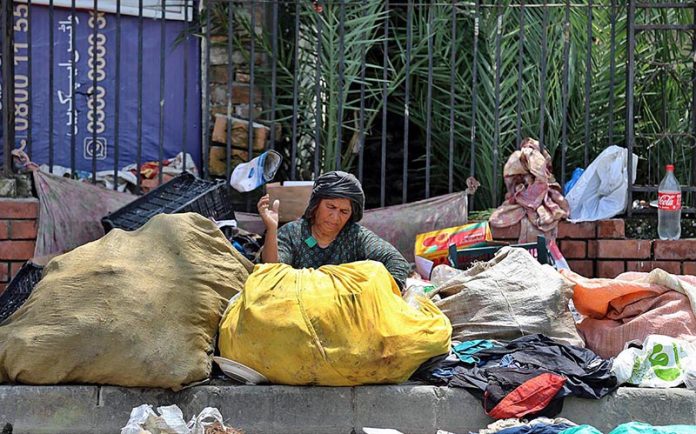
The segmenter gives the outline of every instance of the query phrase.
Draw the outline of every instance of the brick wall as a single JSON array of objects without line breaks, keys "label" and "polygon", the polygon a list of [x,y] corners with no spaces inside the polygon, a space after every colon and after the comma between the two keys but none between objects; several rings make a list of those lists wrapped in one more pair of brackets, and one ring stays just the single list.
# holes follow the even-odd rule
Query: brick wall
[{"label": "brick wall", "polygon": [[[674,274],[696,274],[696,239],[688,239],[672,241],[625,239],[625,224],[621,218],[596,222],[588,222],[577,224],[562,222],[559,227],[558,245],[572,270],[586,277],[605,277],[612,278],[626,271],[650,271],[658,267]],[[494,239],[515,243],[519,234],[519,225],[511,227],[501,229],[493,228]]]},{"label": "brick wall", "polygon": [[8,199],[0,198],[0,294],[9,281],[27,260],[33,257],[37,230],[39,203],[37,199]]}]

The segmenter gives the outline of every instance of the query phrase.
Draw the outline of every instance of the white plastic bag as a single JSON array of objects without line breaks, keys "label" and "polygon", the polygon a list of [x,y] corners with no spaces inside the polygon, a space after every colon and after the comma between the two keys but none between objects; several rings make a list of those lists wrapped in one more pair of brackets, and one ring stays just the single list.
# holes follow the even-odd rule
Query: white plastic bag
[{"label": "white plastic bag", "polygon": [[[570,222],[594,221],[611,218],[625,211],[627,205],[628,179],[627,165],[628,153],[627,149],[613,145],[604,150],[587,168],[566,197],[570,207]],[[635,182],[638,161],[638,157],[633,153],[632,164],[632,182]]]},{"label": "white plastic bag", "polygon": [[281,164],[282,158],[278,152],[272,150],[266,152],[246,163],[239,164],[234,170],[230,178],[230,185],[240,192],[249,192],[272,180]]},{"label": "white plastic bag", "polygon": [[627,383],[641,387],[656,388],[669,388],[676,387],[685,382],[687,374],[690,370],[696,356],[696,350],[693,344],[675,338],[659,335],[649,335],[645,340],[642,348],[629,348],[624,350],[615,358],[612,368],[612,373],[616,375],[618,384],[623,384]]},{"label": "white plastic bag", "polygon": [[223,419],[218,409],[209,407],[205,408],[200,414],[196,416],[187,424],[184,419],[182,411],[175,405],[159,407],[157,409],[161,416],[153,411],[152,405],[144,404],[131,410],[130,418],[126,426],[121,429],[121,434],[141,434],[145,433],[154,434],[205,434],[206,427],[210,426],[217,422],[220,426],[224,428]]}]

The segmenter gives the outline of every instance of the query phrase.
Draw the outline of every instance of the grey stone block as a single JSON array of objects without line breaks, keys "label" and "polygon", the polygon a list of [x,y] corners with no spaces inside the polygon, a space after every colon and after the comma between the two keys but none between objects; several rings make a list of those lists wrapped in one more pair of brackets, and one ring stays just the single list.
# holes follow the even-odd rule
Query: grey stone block
[{"label": "grey stone block", "polygon": [[98,388],[94,386],[10,386],[2,385],[0,389],[0,428],[9,423],[13,425],[13,434],[26,433],[36,434],[43,433],[95,433],[94,427],[98,425],[98,417],[94,414],[93,410],[97,402]]},{"label": "grey stone block", "polygon": [[407,433],[435,432],[437,423],[437,409],[439,399],[434,387],[428,386],[400,385],[396,386],[367,386],[355,388],[355,424],[357,432],[361,432],[362,427],[385,428],[392,428]]},{"label": "grey stone block", "polygon": [[196,396],[191,403],[201,401],[207,396],[206,406],[218,407],[230,426],[240,429],[249,434],[258,433],[350,433],[353,424],[352,415],[352,388],[270,386],[229,386],[221,387],[207,386],[191,392]]},{"label": "grey stone block", "polygon": [[[392,428],[407,433],[435,433],[438,428],[459,434],[479,430],[493,421],[484,414],[480,401],[464,390],[407,384],[396,386],[368,386],[352,388],[215,385],[196,386],[175,393],[170,390],[87,386],[0,386],[0,427],[9,422],[14,426],[14,433],[116,433],[127,423],[131,409],[146,403],[154,407],[176,404],[181,408],[187,420],[208,406],[219,408],[228,425],[242,430],[246,433],[362,433],[362,427]],[[683,389],[652,389],[622,388],[601,400],[566,398],[561,416],[580,424],[590,424],[606,433],[621,423],[641,421],[656,425],[683,424],[696,425],[696,393]]]},{"label": "grey stone block", "polygon": [[[126,388],[122,387],[104,386],[100,388],[97,398],[94,403],[93,411],[99,423],[95,428],[104,433],[114,433],[119,432],[122,427],[126,425],[132,409],[143,404],[150,404],[155,408],[159,406],[178,405],[182,397],[183,392],[175,393],[170,390],[161,389]],[[184,410],[184,415],[187,419],[194,415],[194,413],[188,413]]]},{"label": "grey stone block", "polygon": [[606,434],[620,424],[634,421],[645,422],[656,426],[678,424],[696,425],[696,392],[683,389],[661,389],[631,388],[625,387],[620,389],[600,400],[594,400],[571,398],[565,400],[563,409],[560,415],[578,424],[590,424]]},{"label": "grey stone block", "polygon": [[465,390],[460,388],[452,388],[443,387],[439,388],[435,388],[435,392],[438,397],[436,412],[436,428],[455,433],[467,433],[471,431],[475,432],[493,422],[484,412],[481,401]]}]

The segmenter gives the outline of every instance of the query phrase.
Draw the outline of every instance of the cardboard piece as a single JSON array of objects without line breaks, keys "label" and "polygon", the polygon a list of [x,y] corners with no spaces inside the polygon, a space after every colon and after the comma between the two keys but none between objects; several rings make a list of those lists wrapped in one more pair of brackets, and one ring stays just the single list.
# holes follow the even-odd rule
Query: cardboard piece
[{"label": "cardboard piece", "polygon": [[[233,147],[248,150],[248,129],[249,121],[233,117],[229,118],[222,114],[216,114],[212,137],[213,141],[223,144],[227,144],[227,124],[228,118],[232,121],[231,143]],[[260,151],[265,149],[266,140],[269,134],[270,130],[267,126],[254,122],[253,125],[254,130],[252,151]]]},{"label": "cardboard piece", "polygon": [[459,249],[469,247],[473,247],[480,244],[492,241],[492,234],[489,226],[487,222],[479,222],[438,230],[417,235],[415,243],[415,255],[432,261],[436,265],[447,262],[449,244],[455,244]]},{"label": "cardboard piece", "polygon": [[287,222],[295,220],[302,216],[309,202],[312,193],[313,181],[308,181],[297,186],[298,182],[293,182],[293,186],[287,186],[280,183],[273,183],[265,185],[269,195],[271,204],[276,200],[280,201],[279,216],[279,222]]}]

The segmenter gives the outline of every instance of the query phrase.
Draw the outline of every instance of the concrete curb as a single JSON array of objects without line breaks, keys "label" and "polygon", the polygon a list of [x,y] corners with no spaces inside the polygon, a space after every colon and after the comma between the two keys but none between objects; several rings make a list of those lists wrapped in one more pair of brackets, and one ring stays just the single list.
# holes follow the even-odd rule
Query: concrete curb
[{"label": "concrete curb", "polygon": [[[478,400],[464,390],[417,385],[381,386],[366,386],[350,388],[269,386],[195,386],[177,393],[165,390],[91,386],[0,386],[0,428],[11,422],[16,433],[118,433],[128,420],[131,409],[145,403],[155,406],[178,404],[187,419],[207,406],[218,407],[229,425],[248,433],[359,433],[364,426],[399,429],[405,433],[435,433],[438,428],[461,434],[483,428],[492,421],[484,413]],[[567,398],[561,416],[580,424],[591,424],[606,433],[619,424],[632,421],[643,421],[654,425],[683,424],[696,425],[696,393],[683,389],[651,389],[621,388],[601,401]]]}]

